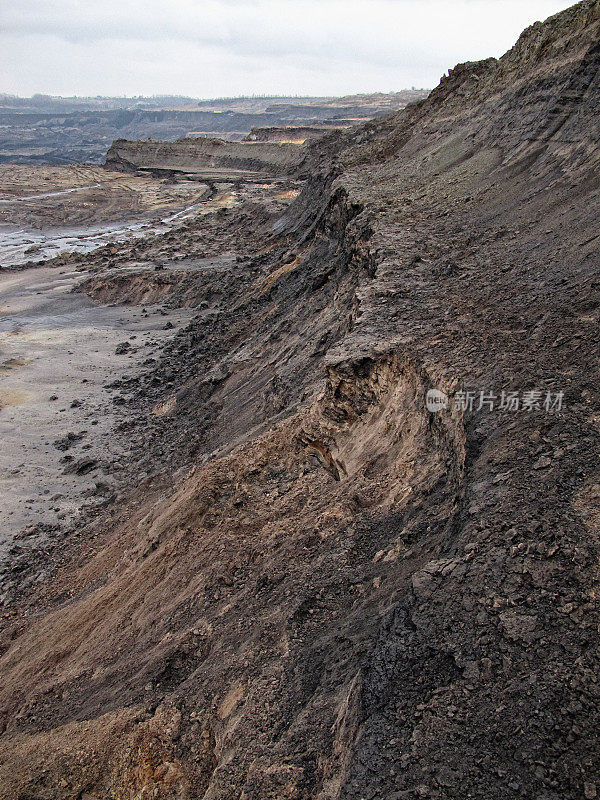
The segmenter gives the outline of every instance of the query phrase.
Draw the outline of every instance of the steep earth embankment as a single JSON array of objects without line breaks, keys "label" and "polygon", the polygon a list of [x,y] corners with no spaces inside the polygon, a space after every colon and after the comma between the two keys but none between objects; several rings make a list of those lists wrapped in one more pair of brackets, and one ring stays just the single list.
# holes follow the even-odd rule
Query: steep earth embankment
[{"label": "steep earth embankment", "polygon": [[297,144],[269,143],[236,143],[210,138],[189,138],[171,142],[159,142],[150,140],[131,142],[122,139],[114,142],[107,154],[106,168],[129,171],[148,171],[156,173],[183,173],[206,179],[254,180],[258,181],[292,175],[305,157],[304,149]]},{"label": "steep earth embankment", "polygon": [[[139,385],[121,384],[131,408],[131,452],[141,465],[150,460],[162,480],[136,487],[63,563],[36,599],[23,595],[8,613],[2,645],[0,780],[6,798],[145,798],[379,800],[485,797],[493,800],[595,798],[600,787],[597,756],[599,640],[598,585],[600,474],[598,191],[600,70],[600,3],[589,0],[529,30],[503,59],[458,66],[424,102],[406,111],[311,145],[306,168],[312,175],[299,198],[278,218],[255,207],[226,213],[208,229],[189,225],[176,241],[181,250],[225,248],[237,254],[239,271],[206,277],[203,314],[176,337]],[[427,410],[424,397],[431,388],[443,389],[455,402],[436,414]],[[499,409],[503,391],[518,393],[520,410]],[[563,408],[543,409],[547,393],[564,393]],[[473,408],[456,404],[458,390],[474,392]]]},{"label": "steep earth embankment", "polygon": [[288,126],[276,126],[253,128],[243,141],[250,142],[269,142],[292,143],[303,143],[307,140],[319,138],[332,131],[332,127],[314,125],[310,126],[296,125],[290,125]]}]

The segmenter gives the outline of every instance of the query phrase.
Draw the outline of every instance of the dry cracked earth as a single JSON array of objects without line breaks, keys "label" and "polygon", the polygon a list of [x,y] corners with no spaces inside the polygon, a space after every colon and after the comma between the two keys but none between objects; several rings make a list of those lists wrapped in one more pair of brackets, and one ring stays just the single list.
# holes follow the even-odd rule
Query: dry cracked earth
[{"label": "dry cracked earth", "polygon": [[[502,59],[457,66],[428,98],[404,111],[310,144],[296,185],[251,188],[236,206],[189,220],[175,230],[47,265],[78,272],[76,287],[94,313],[183,314],[149,359],[138,354],[109,383],[113,426],[103,434],[123,451],[113,494],[59,537],[48,537],[13,558],[2,583],[0,797],[23,800],[193,800],[388,800],[485,798],[489,800],[593,800],[598,794],[600,447],[600,326],[599,199],[600,3],[588,0],[528,30]],[[426,397],[435,388],[452,399],[441,411],[428,411]],[[502,392],[518,393],[520,408],[499,408]],[[479,392],[499,397],[492,409]],[[563,403],[543,407],[548,394]]]}]

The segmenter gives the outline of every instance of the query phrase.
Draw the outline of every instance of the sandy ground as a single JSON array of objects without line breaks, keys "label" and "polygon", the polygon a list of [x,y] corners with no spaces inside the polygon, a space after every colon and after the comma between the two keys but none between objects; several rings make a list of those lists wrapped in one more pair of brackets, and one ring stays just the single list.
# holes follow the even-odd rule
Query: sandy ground
[{"label": "sandy ground", "polygon": [[[87,501],[99,502],[110,493],[119,473],[123,446],[122,438],[109,436],[118,418],[118,408],[105,384],[116,378],[129,375],[191,314],[187,311],[168,312],[157,306],[149,307],[145,317],[140,307],[118,305],[100,306],[84,294],[71,292],[82,276],[77,270],[53,267],[0,274],[0,557],[4,556],[14,536],[30,526],[48,528],[67,525]],[[128,352],[116,356],[117,345],[128,340]],[[169,321],[175,328],[164,329]]]},{"label": "sandy ground", "polygon": [[[159,257],[165,248],[171,256],[173,231],[188,220],[234,206],[243,198],[270,191],[269,187],[252,186],[243,191],[226,184],[211,187],[192,181],[175,182],[110,172],[96,167],[0,167],[0,564],[24,535],[31,544],[36,538],[71,528],[84,506],[102,504],[114,496],[128,451],[127,434],[115,435],[115,427],[126,414],[117,391],[109,386],[117,379],[130,378],[145,368],[144,364],[195,312],[191,309],[162,306],[162,295],[138,297],[131,288],[129,302],[147,305],[124,305],[118,281],[125,273],[146,270],[153,286],[156,266],[171,272],[177,260],[177,273],[218,271],[232,259],[222,252],[181,264],[180,259]],[[118,265],[104,253],[92,268],[102,287],[107,268],[118,288],[94,288],[94,298],[73,290],[91,274],[77,262],[43,263],[58,252],[88,252],[122,236],[133,241],[146,236],[157,243],[150,260],[120,260]],[[15,271],[1,267],[20,263],[35,258],[37,266]],[[298,192],[287,192],[280,196],[287,201]],[[200,242],[191,249],[203,251]]]},{"label": "sandy ground", "polygon": [[[106,218],[109,189],[101,194],[90,213],[96,222],[80,224],[76,248],[58,227],[67,201],[86,209],[85,174],[77,184],[77,170],[33,169],[30,184],[24,179],[19,192],[29,200],[6,197],[0,203],[20,237],[39,235],[43,250],[30,265],[0,270],[0,607],[9,602],[15,587],[43,581],[52,569],[52,552],[68,546],[103,509],[130,492],[132,474],[137,486],[176,457],[175,442],[153,451],[149,437],[163,410],[161,379],[167,387],[173,380],[166,373],[148,382],[148,372],[164,360],[164,349],[176,344],[177,335],[193,317],[206,318],[214,321],[222,295],[232,290],[241,256],[250,246],[244,225],[236,235],[230,234],[221,214],[241,203],[259,202],[267,208],[284,208],[299,193],[296,186],[215,184],[206,195],[201,184],[184,181],[201,199],[194,203],[175,202],[167,211],[141,222],[121,205],[122,222],[112,223]],[[23,227],[20,212],[28,204],[39,209],[52,224],[34,230]],[[96,250],[119,224],[140,234],[104,249]],[[49,262],[55,244],[64,256]],[[51,178],[48,192],[39,191],[45,176]],[[142,459],[145,466],[132,470],[132,458]],[[168,371],[178,365],[179,355],[168,361]],[[156,410],[148,395],[161,394]],[[203,285],[211,298],[200,305]],[[0,224],[0,257],[2,252],[2,232]]]}]

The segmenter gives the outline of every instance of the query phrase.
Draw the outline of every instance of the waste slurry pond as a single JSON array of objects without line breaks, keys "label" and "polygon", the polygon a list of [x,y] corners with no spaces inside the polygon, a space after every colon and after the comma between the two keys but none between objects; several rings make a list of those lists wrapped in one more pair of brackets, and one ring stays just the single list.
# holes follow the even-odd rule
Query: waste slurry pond
[{"label": "waste slurry pond", "polygon": [[150,223],[137,222],[129,223],[104,225],[86,229],[57,229],[46,231],[27,229],[7,225],[0,227],[0,268],[22,264],[34,259],[48,259],[65,251],[74,252],[89,252],[103,245],[113,242],[118,242],[141,237],[153,227]]},{"label": "waste slurry pond", "polygon": [[98,304],[83,293],[72,291],[82,279],[76,268],[44,267],[13,272],[0,270],[0,520],[0,561],[7,556],[16,536],[52,534],[69,525],[84,503],[98,503],[112,494],[121,466],[123,440],[110,435],[115,425],[115,405],[107,384],[116,378],[131,375],[140,361],[149,356],[191,313],[185,310],[169,311],[155,305],[143,310],[138,306]]}]

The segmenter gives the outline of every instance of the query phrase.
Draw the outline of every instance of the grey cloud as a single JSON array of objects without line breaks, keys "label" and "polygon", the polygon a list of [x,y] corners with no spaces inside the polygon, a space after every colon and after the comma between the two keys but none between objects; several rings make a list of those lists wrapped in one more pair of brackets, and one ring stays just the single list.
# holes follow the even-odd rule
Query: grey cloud
[{"label": "grey cloud", "polygon": [[[570,4],[557,0],[473,0],[103,0],[21,0],[0,5],[0,45],[4,50],[5,88],[19,85],[23,71],[33,83],[37,73],[43,86],[61,63],[69,73],[68,58],[72,58],[80,73],[72,77],[79,87],[89,72],[89,84],[96,92],[104,74],[118,67],[125,78],[124,93],[142,78],[131,74],[133,65],[146,60],[156,66],[155,75],[168,74],[173,82],[187,83],[191,72],[225,74],[225,64],[247,71],[247,76],[273,74],[273,83],[287,75],[296,87],[318,92],[318,83],[328,84],[334,72],[339,74],[339,84],[346,89],[398,88],[413,76],[427,76],[431,83],[457,61],[499,54],[512,44],[523,27]],[[223,87],[240,84],[232,71]],[[15,53],[21,53],[27,70],[19,63]],[[342,83],[346,73],[351,84]]]},{"label": "grey cloud", "polygon": [[[393,66],[410,59],[429,61],[427,51],[416,41],[402,41],[400,31],[397,39],[387,33],[380,36],[365,36],[366,31],[348,30],[341,18],[324,31],[311,29],[309,18],[301,28],[286,21],[284,12],[279,19],[269,18],[272,26],[263,26],[270,4],[243,0],[188,6],[183,14],[167,13],[164,2],[129,3],[125,5],[112,2],[94,5],[93,10],[77,12],[79,4],[61,3],[43,3],[36,0],[28,0],[19,9],[5,10],[2,21],[2,30],[15,36],[53,36],[75,44],[108,41],[188,41],[198,46],[224,49],[236,56],[289,57],[308,57],[362,61],[385,66]],[[321,6],[340,7],[340,2],[326,0]],[[302,0],[293,0],[288,7],[303,8]],[[405,0],[395,0],[395,6],[411,4]],[[212,8],[212,14],[207,17],[206,8]]]}]

